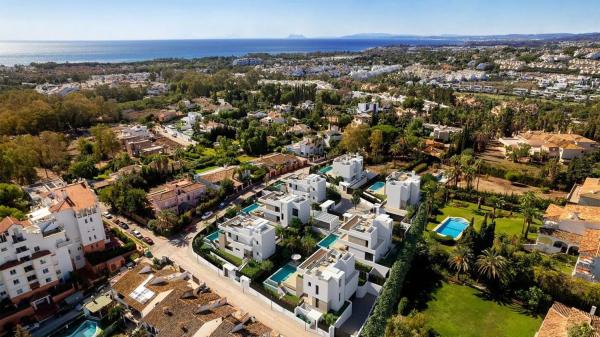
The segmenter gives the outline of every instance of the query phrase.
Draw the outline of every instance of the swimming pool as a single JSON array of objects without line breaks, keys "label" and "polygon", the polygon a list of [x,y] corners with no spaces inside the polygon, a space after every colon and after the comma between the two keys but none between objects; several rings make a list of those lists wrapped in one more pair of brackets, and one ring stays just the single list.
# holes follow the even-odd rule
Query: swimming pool
[{"label": "swimming pool", "polygon": [[385,182],[378,181],[371,185],[368,189],[371,192],[375,192],[384,187],[385,186]]},{"label": "swimming pool", "polygon": [[321,240],[318,244],[321,247],[326,248],[330,248],[332,244],[336,242],[338,238],[338,236],[334,234],[329,234],[328,236]]},{"label": "swimming pool", "polygon": [[332,170],[334,168],[331,166],[326,166],[318,170],[319,173],[324,174],[325,174]]},{"label": "swimming pool", "polygon": [[208,236],[204,237],[210,241],[216,241],[218,238],[219,234],[219,230],[215,230],[215,231],[207,235]]},{"label": "swimming pool", "polygon": [[59,336],[70,337],[92,337],[98,334],[100,331],[99,327],[97,322],[90,320],[86,320],[72,333],[68,335],[61,335]]},{"label": "swimming pool", "polygon": [[254,203],[242,209],[241,212],[248,214],[260,207],[260,205],[256,203]]},{"label": "swimming pool", "polygon": [[448,217],[442,221],[434,230],[436,232],[442,235],[451,237],[455,240],[459,239],[464,231],[469,225],[469,223],[466,219],[458,217]]}]

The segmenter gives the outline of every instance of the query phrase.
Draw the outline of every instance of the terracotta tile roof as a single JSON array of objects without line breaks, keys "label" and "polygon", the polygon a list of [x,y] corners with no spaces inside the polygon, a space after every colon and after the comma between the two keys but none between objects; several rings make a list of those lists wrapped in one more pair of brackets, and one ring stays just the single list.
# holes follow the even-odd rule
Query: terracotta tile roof
[{"label": "terracotta tile roof", "polygon": [[270,336],[272,329],[261,323],[252,318],[245,323],[242,328],[234,332],[232,330],[241,323],[238,318],[232,317],[234,316],[230,316],[225,319],[222,322],[212,333],[209,337],[257,337]]},{"label": "terracotta tile roof", "polygon": [[179,191],[187,193],[198,190],[204,189],[207,187],[203,184],[198,182],[192,182],[188,180],[184,179],[165,184],[158,188],[148,194],[148,199],[151,201],[157,201],[169,199],[176,197]]},{"label": "terracotta tile roof", "polygon": [[550,204],[546,210],[545,214],[545,218],[556,221],[565,220],[569,219],[574,220],[578,219],[584,221],[596,221],[600,220],[600,207],[587,206],[581,205],[577,205],[569,204],[563,207],[554,204]]},{"label": "terracotta tile roof", "polygon": [[192,336],[207,322],[220,317],[225,317],[235,311],[233,307],[227,304],[221,306],[201,314],[195,314],[194,312],[198,307],[220,299],[218,295],[212,292],[208,292],[186,298],[182,295],[194,289],[187,286],[182,286],[174,289],[141,320],[158,330],[157,337],[169,337]]},{"label": "terracotta tile roof", "polygon": [[[177,271],[172,267],[168,266],[158,271],[153,269],[148,273],[140,274],[141,270],[146,267],[151,267],[151,265],[147,263],[139,263],[138,265],[124,274],[112,285],[112,289],[123,296],[123,301],[129,306],[141,312],[151,301],[151,299],[145,303],[142,303],[130,297],[131,293],[148,278],[149,275],[153,275],[154,278],[177,274]],[[179,286],[186,285],[188,281],[181,280],[177,280],[155,285],[146,284],[146,288],[154,292],[153,298],[159,293],[171,290]]]},{"label": "terracotta tile roof", "polygon": [[590,324],[596,331],[592,335],[592,337],[600,337],[600,317],[594,316],[575,308],[570,308],[556,301],[549,310],[538,332],[537,337],[567,337],[568,329],[572,326],[584,323]]},{"label": "terracotta tile roof", "polygon": [[600,229],[587,229],[581,239],[579,250],[580,256],[585,258],[590,257],[596,257],[600,256]]},{"label": "terracotta tile roof", "polygon": [[561,230],[555,230],[553,231],[552,232],[552,236],[564,242],[571,243],[569,244],[579,245],[581,241],[582,237],[581,235]]},{"label": "terracotta tile roof", "polygon": [[300,159],[293,155],[280,153],[273,153],[259,158],[254,160],[253,163],[257,165],[261,165],[265,166],[269,168],[274,167],[280,165],[296,165],[302,162]]},{"label": "terracotta tile roof", "polygon": [[217,184],[226,179],[228,179],[236,186],[242,185],[242,183],[235,179],[236,167],[228,167],[226,168],[219,168],[206,173],[200,175],[201,178],[205,180],[214,184]]},{"label": "terracotta tile roof", "polygon": [[52,190],[47,196],[54,200],[54,204],[50,208],[50,212],[58,212],[67,209],[72,209],[76,211],[95,207],[97,203],[96,195],[84,182],[72,184]]},{"label": "terracotta tile roof", "polygon": [[22,221],[12,217],[8,216],[0,220],[0,233],[6,232],[12,225],[20,225],[24,227],[30,226],[32,224],[27,220]]}]

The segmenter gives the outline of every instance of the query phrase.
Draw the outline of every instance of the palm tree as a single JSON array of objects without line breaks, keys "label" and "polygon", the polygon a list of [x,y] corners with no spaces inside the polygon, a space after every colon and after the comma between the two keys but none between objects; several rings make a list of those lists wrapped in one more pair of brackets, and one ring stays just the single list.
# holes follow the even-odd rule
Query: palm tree
[{"label": "palm tree", "polygon": [[351,197],[352,204],[354,205],[354,209],[360,202],[361,198],[361,194],[359,190],[355,190],[352,194],[352,199]]},{"label": "palm tree", "polygon": [[173,211],[167,210],[162,210],[157,214],[157,218],[153,221],[153,225],[158,231],[163,232],[167,232],[171,230],[176,224],[178,220],[177,215]]},{"label": "palm tree", "polygon": [[529,191],[522,196],[520,204],[521,212],[524,218],[523,231],[522,229],[523,238],[527,239],[531,224],[533,220],[539,217],[539,212],[536,206],[537,204],[537,198],[533,192]]},{"label": "palm tree", "polygon": [[123,316],[125,309],[122,305],[117,305],[115,306],[109,310],[108,315],[108,319],[113,322],[118,320],[119,318],[123,318]]},{"label": "palm tree", "polygon": [[395,161],[398,156],[403,153],[403,146],[401,143],[397,142],[393,143],[390,148],[390,152],[393,156],[394,160]]},{"label": "palm tree", "polygon": [[14,336],[17,337],[31,337],[31,335],[28,330],[27,330],[20,325],[17,325],[14,332],[15,333]]},{"label": "palm tree", "polygon": [[453,252],[449,258],[448,261],[451,267],[456,270],[456,276],[459,281],[460,279],[460,274],[465,273],[469,271],[472,258],[472,253],[470,249],[463,246],[458,246]]},{"label": "palm tree", "polygon": [[491,204],[493,208],[493,217],[491,218],[495,219],[496,217],[496,210],[498,209],[502,209],[505,203],[503,199],[495,196],[492,196],[488,199]]},{"label": "palm tree", "polygon": [[476,159],[473,164],[473,166],[475,170],[476,179],[477,179],[476,191],[478,190],[480,178],[480,173],[483,162],[481,159]]},{"label": "palm tree", "polygon": [[490,249],[486,249],[478,257],[476,262],[477,270],[480,275],[485,277],[489,280],[496,280],[502,278],[504,274],[507,263],[506,258],[495,251]]}]

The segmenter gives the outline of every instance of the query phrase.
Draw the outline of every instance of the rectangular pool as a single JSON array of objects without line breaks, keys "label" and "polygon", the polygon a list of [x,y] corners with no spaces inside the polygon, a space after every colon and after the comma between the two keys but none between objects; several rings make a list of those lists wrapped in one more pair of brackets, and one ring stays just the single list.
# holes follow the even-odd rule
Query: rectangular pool
[{"label": "rectangular pool", "polygon": [[289,276],[295,272],[296,272],[296,267],[288,264],[287,264],[281,268],[272,275],[269,279],[273,281],[278,284],[279,284],[286,280]]},{"label": "rectangular pool", "polygon": [[337,241],[338,237],[337,235],[333,234],[329,234],[328,236],[321,240],[318,244],[320,247],[328,249],[329,248]]},{"label": "rectangular pool", "polygon": [[331,166],[326,166],[318,170],[319,173],[324,174],[325,174],[332,170],[334,168]]},{"label": "rectangular pool", "polygon": [[368,189],[368,191],[372,192],[376,192],[381,189],[385,186],[385,182],[378,181],[371,185]]},{"label": "rectangular pool", "polygon": [[248,214],[260,207],[260,205],[256,203],[254,203],[246,207],[241,210],[242,213]]},{"label": "rectangular pool", "polygon": [[219,232],[219,230],[215,230],[215,231],[207,235],[205,238],[210,241],[214,241],[218,240]]},{"label": "rectangular pool", "polygon": [[464,231],[470,224],[466,219],[458,217],[448,217],[442,221],[434,230],[436,232],[442,235],[451,237],[455,240],[459,239]]}]

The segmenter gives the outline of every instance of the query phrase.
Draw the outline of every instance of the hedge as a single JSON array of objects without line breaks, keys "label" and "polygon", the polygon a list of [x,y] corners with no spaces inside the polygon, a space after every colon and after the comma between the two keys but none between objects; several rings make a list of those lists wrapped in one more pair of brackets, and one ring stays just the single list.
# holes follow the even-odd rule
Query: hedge
[{"label": "hedge", "polygon": [[385,323],[391,316],[395,314],[396,307],[401,297],[406,276],[411,267],[418,242],[422,239],[423,232],[427,223],[427,211],[426,207],[427,201],[421,204],[413,221],[411,230],[407,234],[400,251],[398,258],[391,268],[389,276],[383,287],[382,291],[376,302],[372,312],[367,321],[361,333],[360,337],[379,337],[384,336],[386,327]]},{"label": "hedge", "polygon": [[519,172],[507,170],[503,168],[495,166],[483,164],[480,169],[481,174],[485,174],[499,178],[510,180],[510,181],[527,185],[539,187],[548,185],[548,181],[544,178],[540,178]]}]

